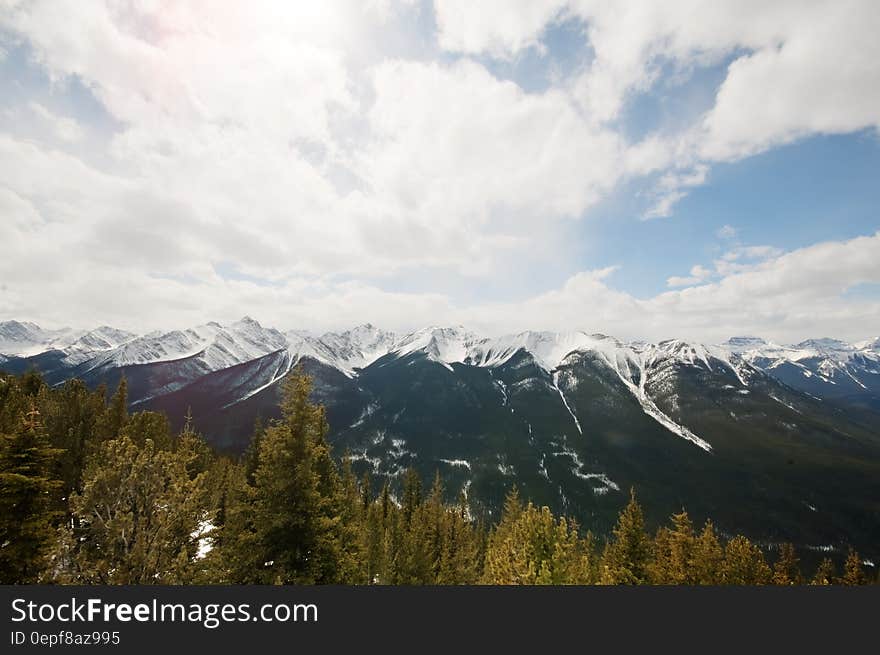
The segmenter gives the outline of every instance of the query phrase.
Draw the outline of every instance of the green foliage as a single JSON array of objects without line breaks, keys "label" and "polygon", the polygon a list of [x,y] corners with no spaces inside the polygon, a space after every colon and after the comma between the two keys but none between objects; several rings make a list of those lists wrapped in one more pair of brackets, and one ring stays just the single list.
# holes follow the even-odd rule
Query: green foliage
[{"label": "green foliage", "polygon": [[127,381],[125,377],[122,377],[115,392],[109,402],[97,423],[95,431],[96,441],[103,441],[116,438],[125,426],[128,420],[128,402]]},{"label": "green foliage", "polygon": [[831,585],[835,576],[835,570],[834,565],[830,558],[825,557],[820,563],[813,578],[810,583],[812,585],[817,585],[824,586]]},{"label": "green foliage", "polygon": [[[327,427],[324,409],[312,402],[310,378],[297,371],[284,382],[281,419],[265,425],[257,420],[251,445],[239,462],[214,453],[197,432],[188,412],[182,432],[172,436],[166,416],[152,412],[127,412],[127,384],[124,379],[108,402],[103,388],[92,391],[76,380],[52,389],[35,372],[17,377],[0,375],[0,583],[210,584],[214,583],[307,584],[541,584],[788,585],[805,583],[794,545],[781,544],[771,569],[761,548],[741,535],[723,540],[709,520],[698,532],[686,511],[676,513],[650,537],[634,491],[601,550],[590,532],[583,533],[575,522],[520,498],[515,488],[508,494],[498,523],[490,528],[474,518],[465,492],[451,505],[439,474],[428,488],[415,470],[378,480],[366,473],[358,480],[346,455],[338,465],[326,440]],[[865,584],[869,582],[860,556],[851,550],[838,578],[832,560],[822,560],[810,584]]]},{"label": "green foliage", "polygon": [[805,582],[800,570],[799,560],[793,544],[789,543],[780,545],[778,558],[774,564],[771,582],[775,585],[787,586],[794,585],[803,585]]},{"label": "green foliage", "polygon": [[53,464],[55,476],[63,483],[57,499],[62,501],[57,509],[66,513],[67,507],[66,500],[73,492],[82,490],[82,476],[90,442],[105,408],[105,401],[103,391],[90,391],[81,380],[71,380],[50,394],[48,387],[43,387],[38,400],[46,432],[53,446],[60,450]]},{"label": "green foliage", "polygon": [[650,580],[652,584],[673,585],[716,585],[722,583],[722,571],[725,554],[711,521],[707,521],[699,535],[694,533],[693,525],[686,511],[671,516],[672,528],[660,527],[654,541],[653,558],[649,568]]},{"label": "green foliage", "polygon": [[0,583],[9,584],[34,583],[40,581],[49,564],[47,556],[53,542],[53,527],[52,494],[61,484],[52,479],[53,463],[59,451],[51,448],[38,412],[33,405],[30,411],[20,417],[18,424],[10,434],[0,434]]},{"label": "green foliage", "polygon": [[[471,584],[476,582],[479,575],[480,545],[474,526],[469,519],[466,504],[460,503],[458,507],[444,505],[444,489],[438,474],[426,499],[422,497],[421,484],[415,471],[410,470],[405,474],[403,496],[400,510],[388,502],[386,489],[371,516],[378,521],[384,514],[384,541],[387,549],[381,559],[386,562],[384,574],[378,570],[373,580],[393,584]],[[379,527],[367,526],[371,532],[378,533]]]},{"label": "green foliage", "polygon": [[613,532],[613,537],[607,544],[602,558],[601,569],[601,583],[606,584],[622,584],[626,585],[643,584],[649,582],[649,568],[652,552],[652,542],[645,530],[643,511],[636,500],[634,488],[631,492],[630,501],[621,513]]},{"label": "green foliage", "polygon": [[136,413],[127,418],[115,437],[120,436],[128,438],[139,447],[143,447],[148,442],[152,442],[155,449],[166,450],[171,448],[172,443],[169,423],[166,415],[153,412],[145,411]]},{"label": "green foliage", "polygon": [[844,568],[843,575],[835,580],[836,584],[851,586],[868,584],[868,579],[861,558],[855,550],[850,549],[847,557],[844,563]]},{"label": "green foliage", "polygon": [[558,522],[547,507],[536,508],[531,502],[523,508],[515,490],[507,498],[500,523],[490,535],[485,557],[485,568],[482,582],[486,584],[526,584],[530,585],[591,584],[595,582],[594,552],[591,535],[584,539],[579,538],[576,524],[561,517]]},{"label": "green foliage", "polygon": [[191,477],[188,468],[198,453],[186,445],[174,451],[159,448],[150,438],[140,445],[124,432],[119,437],[105,441],[87,463],[82,492],[71,497],[71,511],[76,520],[75,527],[64,529],[58,554],[61,582],[92,584],[179,584],[191,581],[190,566],[197,553],[199,525],[206,518],[204,473]]},{"label": "green foliage", "polygon": [[653,559],[648,568],[651,581],[655,584],[676,585],[693,583],[691,569],[694,556],[695,539],[692,524],[686,512],[671,515],[673,527],[669,528],[663,527],[659,529],[655,540],[653,552]]},{"label": "green foliage", "polygon": [[354,527],[343,520],[347,498],[337,469],[325,440],[327,429],[323,408],[310,403],[311,382],[307,376],[296,374],[285,382],[282,395],[282,419],[268,427],[259,440],[256,467],[251,486],[244,475],[236,495],[239,506],[234,527],[243,532],[236,536],[230,534],[231,525],[227,525],[225,547],[240,550],[230,555],[231,571],[233,581],[287,584],[351,583],[357,576],[357,559]]},{"label": "green foliage", "polygon": [[724,551],[711,521],[706,521],[703,529],[695,541],[693,551],[693,557],[691,565],[691,571],[690,584],[701,585],[717,585],[722,583],[721,571],[723,567]]},{"label": "green foliage", "polygon": [[771,583],[771,571],[765,560],[762,550],[743,536],[736,536],[726,543],[724,559],[721,571],[721,579],[723,584],[734,585],[763,585]]}]

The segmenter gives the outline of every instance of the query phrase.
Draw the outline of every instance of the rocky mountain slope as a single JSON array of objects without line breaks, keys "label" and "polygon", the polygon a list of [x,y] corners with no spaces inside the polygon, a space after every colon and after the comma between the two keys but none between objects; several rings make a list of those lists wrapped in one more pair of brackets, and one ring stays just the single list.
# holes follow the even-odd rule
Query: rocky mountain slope
[{"label": "rocky mountain slope", "polygon": [[91,385],[115,385],[123,374],[128,381],[132,408],[165,411],[176,426],[190,408],[198,428],[220,448],[241,451],[247,444],[255,419],[276,417],[280,382],[298,365],[315,378],[315,398],[327,406],[333,444],[339,454],[348,451],[357,472],[395,480],[411,465],[429,479],[438,470],[447,482],[450,497],[466,493],[474,510],[493,516],[509,486],[518,485],[529,498],[575,516],[598,532],[607,531],[629,488],[636,487],[651,518],[658,520],[685,506],[698,519],[711,515],[723,530],[746,533],[769,543],[791,539],[807,549],[842,549],[851,542],[880,559],[880,351],[877,338],[853,345],[828,338],[781,346],[753,337],[737,337],[716,346],[676,340],[628,343],[600,334],[529,332],[487,339],[459,327],[431,327],[400,336],[369,325],[317,336],[302,331],[278,332],[247,317],[226,327],[214,322],[188,329],[139,336],[105,327],[89,332],[46,331],[31,323],[0,322],[0,367],[14,373],[37,367],[53,385],[78,376]]}]

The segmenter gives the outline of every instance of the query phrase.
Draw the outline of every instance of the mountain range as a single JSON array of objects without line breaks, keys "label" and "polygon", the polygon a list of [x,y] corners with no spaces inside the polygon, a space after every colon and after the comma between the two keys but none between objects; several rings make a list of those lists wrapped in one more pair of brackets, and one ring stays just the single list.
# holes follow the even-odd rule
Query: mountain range
[{"label": "mountain range", "polygon": [[76,377],[91,385],[115,385],[123,375],[127,378],[131,408],[164,411],[176,428],[190,410],[198,429],[218,448],[241,452],[246,447],[256,418],[275,418],[280,383],[297,365],[313,376],[315,399],[327,406],[331,442],[339,454],[347,450],[357,472],[395,480],[412,465],[427,479],[439,470],[452,497],[465,493],[472,508],[492,518],[510,485],[518,485],[527,497],[573,516],[596,531],[607,532],[630,487],[637,489],[650,519],[658,521],[684,507],[698,520],[711,516],[722,531],[745,533],[768,544],[790,541],[817,553],[844,549],[850,543],[876,559],[880,556],[880,337],[854,344],[824,337],[786,346],[754,337],[736,337],[712,346],[675,339],[658,342],[625,342],[602,334],[533,332],[486,338],[459,327],[430,327],[400,336],[367,324],[342,332],[278,331],[247,317],[226,326],[213,322],[187,329],[138,335],[105,326],[90,331],[46,330],[30,322],[0,322],[0,369],[15,373],[36,368],[51,385]]}]

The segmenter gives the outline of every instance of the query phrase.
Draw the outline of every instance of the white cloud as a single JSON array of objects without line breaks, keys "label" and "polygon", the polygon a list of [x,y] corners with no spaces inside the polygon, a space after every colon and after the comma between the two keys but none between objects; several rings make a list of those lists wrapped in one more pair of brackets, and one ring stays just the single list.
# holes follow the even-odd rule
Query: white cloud
[{"label": "white cloud", "polygon": [[707,135],[700,148],[700,155],[712,160],[732,160],[810,134],[846,133],[866,128],[880,129],[880,41],[876,38],[880,25],[880,11],[875,3],[831,2],[821,4],[821,12],[804,7],[806,16],[794,22],[777,44],[769,44],[733,62],[718,93],[715,105],[705,118],[704,125]]},{"label": "white cloud", "polygon": [[[469,275],[490,275],[499,261],[512,261],[525,251],[542,252],[532,229],[536,215],[547,223],[578,217],[621,179],[624,144],[613,131],[592,129],[563,91],[527,94],[514,83],[496,79],[483,67],[465,60],[451,65],[387,59],[365,69],[351,52],[381,29],[347,3],[331,4],[327,16],[311,16],[308,9],[258,5],[254,10],[219,12],[193,3],[154,17],[131,5],[108,10],[95,3],[82,12],[69,4],[34,3],[17,6],[6,18],[10,26],[26,35],[37,56],[54,76],[75,75],[84,80],[121,127],[108,146],[110,176],[127,188],[126,207],[99,206],[104,236],[130,232],[141,235],[140,256],[175,257],[206,262],[233,261],[244,274],[278,281],[295,275],[380,276],[408,268],[450,268]],[[175,249],[161,249],[162,230],[174,229]],[[53,220],[59,208],[42,209]],[[548,228],[544,245],[557,236]]]},{"label": "white cloud", "polygon": [[485,0],[477,4],[465,0],[435,0],[434,5],[439,34],[438,39],[441,46],[447,50],[469,53],[479,53],[486,52],[498,57],[508,57],[528,47],[539,47],[539,38],[546,25],[556,19],[566,4],[565,0]]},{"label": "white cloud", "polygon": [[691,169],[682,171],[678,170],[666,174],[661,177],[655,188],[655,192],[658,196],[656,203],[645,212],[643,218],[647,219],[671,216],[674,205],[687,195],[687,189],[702,185],[707,178],[708,166],[699,163]]},{"label": "white cloud", "polygon": [[76,142],[81,140],[84,136],[84,131],[80,124],[75,120],[69,117],[57,115],[38,102],[31,102],[29,105],[34,114],[49,125],[52,132],[61,140],[67,142]]},{"label": "white cloud", "polygon": [[727,275],[738,272],[742,272],[755,269],[764,261],[782,256],[783,251],[776,247],[765,245],[757,246],[738,246],[726,252],[714,262],[716,271],[721,275]]},{"label": "white cloud", "polygon": [[[879,124],[877,12],[867,3],[735,2],[436,2],[437,35],[400,35],[420,9],[386,2],[252,3],[244,5],[189,2],[157,7],[152,3],[47,2],[7,2],[0,14],[0,30],[26,49],[52,82],[18,108],[39,125],[41,139],[13,129],[0,133],[0,237],[6,245],[0,265],[0,314],[88,325],[98,321],[139,329],[254,314],[283,327],[337,327],[366,319],[396,327],[432,322],[466,322],[499,332],[513,327],[585,327],[642,336],[734,328],[737,302],[756,325],[793,333],[808,327],[791,302],[795,282],[760,305],[761,287],[792,269],[811,279],[811,266],[830,245],[801,254],[731,248],[708,269],[699,265],[667,282],[676,289],[646,301],[614,289],[610,269],[573,275],[565,284],[519,303],[455,300],[444,284],[451,277],[472,276],[474,288],[504,285],[503,272],[517,269],[521,279],[562,270],[572,226],[622,181],[651,175],[648,216],[668,216],[687,191],[706,183],[712,163],[739,158],[808,134],[872,128]],[[663,63],[681,72],[736,56],[712,106],[684,132],[654,132],[631,144],[617,122],[629,99],[654,85]],[[472,55],[514,60],[527,48],[547,56],[546,27],[567,19],[584,21],[583,61],[543,90],[528,92]],[[90,92],[111,121],[66,111],[72,104],[52,102],[70,79]],[[876,307],[840,298],[840,284],[814,300],[843,317],[870,317]],[[877,236],[837,246],[848,259],[874,247]],[[864,267],[844,280],[842,270],[822,274],[847,286],[876,272]],[[406,292],[381,289],[392,276]],[[732,241],[737,232],[726,225],[717,236]]]},{"label": "white cloud", "polygon": [[689,276],[673,276],[667,279],[667,287],[687,287],[700,284],[714,276],[725,276],[759,269],[766,261],[777,258],[784,254],[783,250],[776,247],[764,245],[756,246],[737,246],[725,252],[713,262],[713,268],[709,269],[699,264],[695,265],[691,268]]},{"label": "white cloud", "polygon": [[696,265],[691,268],[690,275],[685,277],[673,276],[667,279],[667,286],[672,287],[677,287],[692,286],[700,283],[704,281],[712,275],[712,271],[700,265]]},{"label": "white cloud", "polygon": [[670,190],[663,193],[659,199],[644,213],[643,218],[645,219],[662,218],[671,216],[676,203],[686,196],[686,192],[678,190]]},{"label": "white cloud", "polygon": [[732,226],[725,224],[715,232],[718,238],[727,240],[735,238],[738,232],[737,229]]},{"label": "white cloud", "polygon": [[[482,52],[499,57],[511,57],[524,48],[533,46],[548,25],[562,17],[581,19],[591,54],[585,54],[581,74],[570,83],[571,91],[591,120],[599,123],[617,120],[628,99],[654,86],[664,64],[685,71],[735,56],[713,105],[698,124],[676,138],[650,140],[653,147],[664,146],[667,152],[655,152],[654,160],[675,162],[680,167],[736,160],[810,134],[844,133],[864,129],[880,130],[880,11],[873,0],[829,0],[804,3],[798,0],[687,0],[610,2],[606,0],[572,0],[562,3],[503,3],[487,12],[482,3],[437,1],[441,44],[451,50]],[[646,214],[648,218],[670,215],[676,202],[687,194],[680,188],[666,188]]]},{"label": "white cloud", "polygon": [[780,249],[772,246],[761,245],[759,246],[741,246],[729,251],[722,256],[722,260],[731,261],[746,259],[765,259],[777,257],[783,253]]},{"label": "white cloud", "polygon": [[379,66],[374,73],[376,100],[369,115],[375,139],[361,156],[359,171],[377,195],[391,200],[404,211],[436,225],[485,223],[500,212],[508,224],[520,220],[532,225],[535,217],[577,217],[619,180],[624,143],[611,131],[591,129],[564,93],[552,91],[542,94],[527,94],[515,84],[493,78],[483,67],[466,60],[451,66],[394,61]]},{"label": "white cloud", "polygon": [[[717,281],[668,292],[646,299],[639,299],[609,287],[602,276],[583,274],[573,277],[560,289],[517,304],[491,307],[481,313],[487,325],[494,319],[516,329],[534,328],[536,322],[546,329],[565,329],[573,326],[590,331],[604,331],[619,337],[660,339],[681,336],[713,343],[737,334],[756,334],[784,342],[790,342],[817,335],[831,335],[853,340],[866,337],[880,322],[880,301],[867,299],[856,301],[844,297],[847,291],[859,285],[880,283],[880,237],[879,233],[842,242],[827,242],[772,257],[748,270],[725,274]],[[694,268],[696,278],[707,274],[705,269]]]}]

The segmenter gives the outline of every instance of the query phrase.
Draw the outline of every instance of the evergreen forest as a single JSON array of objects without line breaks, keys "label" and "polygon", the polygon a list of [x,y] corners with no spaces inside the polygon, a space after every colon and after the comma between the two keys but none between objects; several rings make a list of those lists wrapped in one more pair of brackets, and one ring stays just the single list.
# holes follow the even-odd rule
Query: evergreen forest
[{"label": "evergreen forest", "polygon": [[312,401],[311,379],[300,370],[287,377],[281,395],[281,419],[256,423],[248,450],[238,457],[213,451],[190,419],[176,432],[163,413],[129,410],[125,378],[111,394],[104,386],[92,390],[78,379],[50,387],[36,372],[0,376],[0,584],[128,584],[573,585],[858,585],[878,582],[876,574],[854,550],[804,566],[793,544],[755,544],[744,536],[727,534],[709,521],[696,526],[684,509],[659,526],[648,526],[633,489],[610,534],[593,534],[588,526],[534,504],[511,487],[499,517],[493,519],[471,506],[465,493],[450,503],[439,473],[426,482],[412,469],[395,479],[356,476],[345,453],[336,458],[327,439],[328,425],[324,409]]}]

